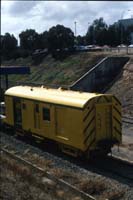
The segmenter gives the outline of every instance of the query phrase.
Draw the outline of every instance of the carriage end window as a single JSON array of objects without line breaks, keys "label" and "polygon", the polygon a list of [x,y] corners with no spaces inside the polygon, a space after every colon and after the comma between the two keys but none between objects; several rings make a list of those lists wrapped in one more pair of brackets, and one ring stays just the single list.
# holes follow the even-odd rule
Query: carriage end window
[{"label": "carriage end window", "polygon": [[50,109],[46,108],[43,108],[43,120],[48,121],[50,121]]}]

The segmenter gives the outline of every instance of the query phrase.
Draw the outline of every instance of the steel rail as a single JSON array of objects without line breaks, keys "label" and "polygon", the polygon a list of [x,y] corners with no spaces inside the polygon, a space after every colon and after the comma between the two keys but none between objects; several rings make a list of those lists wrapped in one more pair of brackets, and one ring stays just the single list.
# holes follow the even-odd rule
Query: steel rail
[{"label": "steel rail", "polygon": [[106,171],[106,172],[110,172],[113,173],[113,174],[125,179],[131,182],[133,181],[133,162],[131,161],[125,160],[116,156],[105,156],[107,157],[96,159],[98,160],[94,161],[94,165],[99,168]]},{"label": "steel rail", "polygon": [[29,167],[30,167],[37,172],[39,172],[43,173],[43,175],[47,176],[45,177],[54,181],[60,185],[66,187],[77,195],[81,196],[83,199],[88,200],[97,200],[94,197],[89,194],[82,191],[76,187],[67,182],[60,178],[55,177],[54,175],[46,171],[32,163],[22,158],[21,157],[14,154],[3,148],[0,148],[0,152],[3,153],[4,153],[11,157],[11,158],[16,160]]},{"label": "steel rail", "polygon": [[[115,162],[114,165],[115,163],[118,164],[119,168],[117,170],[116,168],[112,169],[112,173],[113,172],[119,175],[124,178],[129,179],[127,180],[133,181],[133,163],[131,160],[129,163],[129,161],[118,157],[113,155],[113,156],[110,157],[110,160],[113,162]],[[127,167],[127,170],[123,170],[121,173],[121,167]],[[108,157],[109,159],[109,156]]]},{"label": "steel rail", "polygon": [[129,161],[126,159],[121,158],[117,156],[113,155],[114,156],[109,156],[107,157],[112,157],[113,159],[114,160],[115,160],[124,164],[128,166],[133,167],[133,161]]},{"label": "steel rail", "polygon": [[133,120],[133,117],[124,116],[121,118],[125,119],[123,118]]},{"label": "steel rail", "polygon": [[122,122],[130,124],[133,124],[133,117],[123,116],[122,117]]},{"label": "steel rail", "polygon": [[[122,119],[122,122],[125,123],[129,124],[133,124],[133,120],[128,121],[130,120],[126,120]],[[125,119],[127,119],[126,117]]]}]

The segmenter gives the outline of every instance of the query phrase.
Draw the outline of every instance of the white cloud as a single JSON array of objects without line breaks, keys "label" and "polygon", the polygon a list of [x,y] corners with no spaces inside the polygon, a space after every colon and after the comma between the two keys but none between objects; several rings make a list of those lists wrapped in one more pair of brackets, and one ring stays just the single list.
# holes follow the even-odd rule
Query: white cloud
[{"label": "white cloud", "polygon": [[38,1],[14,1],[11,5],[8,11],[10,12],[8,13],[12,16],[15,16],[20,17],[20,16],[24,17],[26,14],[26,16],[33,13],[31,12],[34,12],[34,9],[38,3]]},{"label": "white cloud", "polygon": [[53,26],[60,24],[69,27],[74,31],[74,21],[78,22],[77,23],[77,34],[83,35],[87,33],[86,32],[88,27],[88,23],[92,23],[95,18],[103,17],[106,23],[109,24],[113,23],[118,20],[122,17],[125,18],[133,15],[133,11],[128,12],[128,8],[129,9],[133,8],[133,2],[109,1],[97,2],[99,1],[4,1],[4,0],[0,3],[2,4],[1,11],[1,32],[3,35],[6,31],[18,37],[18,34],[22,31],[30,28],[34,29],[39,33],[49,29]]}]

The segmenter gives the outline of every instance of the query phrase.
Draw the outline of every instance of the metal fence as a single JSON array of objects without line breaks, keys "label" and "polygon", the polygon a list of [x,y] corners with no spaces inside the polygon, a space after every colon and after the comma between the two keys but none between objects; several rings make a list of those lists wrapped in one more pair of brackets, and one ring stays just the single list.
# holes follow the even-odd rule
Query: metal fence
[{"label": "metal fence", "polygon": [[118,53],[122,54],[120,53],[128,55],[133,55],[133,47],[118,47],[116,48],[117,47],[113,48],[104,49],[104,51],[109,52]]}]

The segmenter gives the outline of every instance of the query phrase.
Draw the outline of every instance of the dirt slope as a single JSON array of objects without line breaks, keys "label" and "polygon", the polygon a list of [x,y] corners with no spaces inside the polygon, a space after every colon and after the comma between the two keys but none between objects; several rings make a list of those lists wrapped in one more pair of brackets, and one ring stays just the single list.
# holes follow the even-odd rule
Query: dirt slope
[{"label": "dirt slope", "polygon": [[113,85],[107,92],[107,93],[111,93],[117,96],[121,102],[122,104],[123,110],[123,115],[132,116],[133,118],[133,56],[130,56],[130,60],[129,61],[125,66],[123,69],[122,73],[120,74],[118,79]]}]

